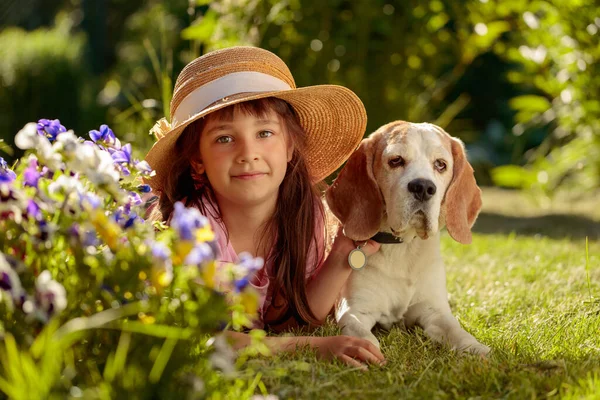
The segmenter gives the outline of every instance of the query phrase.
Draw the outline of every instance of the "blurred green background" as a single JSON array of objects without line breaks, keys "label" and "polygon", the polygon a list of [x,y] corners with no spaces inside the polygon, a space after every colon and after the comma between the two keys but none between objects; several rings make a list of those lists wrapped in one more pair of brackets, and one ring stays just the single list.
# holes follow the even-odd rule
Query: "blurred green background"
[{"label": "blurred green background", "polygon": [[[332,83],[351,87],[364,102],[369,116],[368,133],[394,119],[436,123],[465,142],[480,184],[524,188],[542,203],[563,192],[572,197],[597,195],[600,185],[600,6],[597,0],[528,1],[524,0],[362,0],[228,0],[218,1],[196,0],[0,0],[0,137],[10,146],[13,136],[25,123],[43,118],[57,119],[81,136],[107,122],[121,139],[133,143],[140,158],[150,147],[154,139],[147,133],[157,119],[168,114],[172,86],[181,68],[192,59],[213,49],[239,44],[260,46],[278,54],[290,67],[298,86]],[[15,151],[1,156],[13,161],[19,154]]]}]

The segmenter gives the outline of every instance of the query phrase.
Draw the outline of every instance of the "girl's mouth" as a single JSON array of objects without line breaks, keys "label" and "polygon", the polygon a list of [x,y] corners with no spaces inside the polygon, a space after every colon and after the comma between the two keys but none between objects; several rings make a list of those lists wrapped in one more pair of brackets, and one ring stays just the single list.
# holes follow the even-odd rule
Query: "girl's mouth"
[{"label": "girl's mouth", "polygon": [[252,180],[260,178],[266,175],[265,173],[259,172],[252,172],[250,173],[246,173],[238,175],[233,176],[233,178],[244,180]]}]

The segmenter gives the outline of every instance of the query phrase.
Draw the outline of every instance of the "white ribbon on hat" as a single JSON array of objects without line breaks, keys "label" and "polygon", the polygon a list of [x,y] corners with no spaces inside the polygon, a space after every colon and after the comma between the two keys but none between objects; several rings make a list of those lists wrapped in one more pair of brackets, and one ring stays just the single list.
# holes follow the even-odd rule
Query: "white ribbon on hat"
[{"label": "white ribbon on hat", "polygon": [[180,104],[172,117],[171,126],[175,126],[204,110],[205,108],[219,100],[225,100],[226,97],[241,93],[255,93],[277,91],[291,90],[292,88],[285,82],[268,74],[257,72],[247,71],[241,72],[231,73],[197,88],[187,95]]}]

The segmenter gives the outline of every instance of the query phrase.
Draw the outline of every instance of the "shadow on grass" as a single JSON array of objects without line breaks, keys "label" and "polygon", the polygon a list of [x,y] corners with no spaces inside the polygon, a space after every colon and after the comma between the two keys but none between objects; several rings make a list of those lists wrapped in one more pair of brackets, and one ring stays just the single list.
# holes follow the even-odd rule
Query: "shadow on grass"
[{"label": "shadow on grass", "polygon": [[596,240],[600,239],[600,222],[591,218],[579,215],[567,214],[552,214],[537,216],[526,217],[518,216],[509,216],[497,213],[481,212],[473,228],[473,231],[482,234],[508,234],[512,232],[521,235],[529,235],[533,236],[538,234],[555,239],[567,238],[576,239],[585,239],[586,235],[591,240]]}]

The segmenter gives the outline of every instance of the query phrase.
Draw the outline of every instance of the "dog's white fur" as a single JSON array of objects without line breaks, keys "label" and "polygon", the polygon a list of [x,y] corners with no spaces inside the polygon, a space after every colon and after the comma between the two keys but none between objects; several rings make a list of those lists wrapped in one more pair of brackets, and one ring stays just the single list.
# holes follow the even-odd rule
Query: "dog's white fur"
[{"label": "dog's white fur", "polygon": [[[473,172],[465,158],[462,143],[451,137],[440,128],[430,124],[414,124],[398,121],[382,127],[363,142],[354,157],[341,173],[326,195],[328,205],[344,226],[346,236],[356,240],[365,240],[377,231],[390,232],[404,240],[403,244],[382,244],[379,251],[369,257],[363,269],[352,273],[337,305],[335,315],[343,334],[367,339],[379,347],[379,341],[371,331],[377,322],[388,330],[393,324],[402,323],[408,328],[418,324],[432,340],[450,345],[453,349],[486,355],[490,350],[462,328],[449,308],[444,265],[440,251],[440,230],[445,224],[453,238],[465,243],[470,242],[470,228],[480,208],[480,192],[472,176]],[[408,190],[408,183],[416,179],[432,180],[438,190],[428,201],[419,201]],[[457,180],[460,172],[463,187],[453,189],[452,199],[446,198],[449,187]],[[388,161],[400,155],[405,161],[404,167],[391,168]],[[436,159],[446,164],[445,170],[435,169]],[[361,202],[361,192],[371,190]],[[358,196],[358,201],[339,197]],[[453,165],[459,157],[464,166]],[[353,195],[346,189],[356,185]],[[455,216],[464,211],[470,217]],[[366,178],[355,176],[366,173]],[[464,201],[460,196],[470,197]],[[373,191],[372,184],[379,193]],[[371,212],[379,206],[379,211]]]}]

